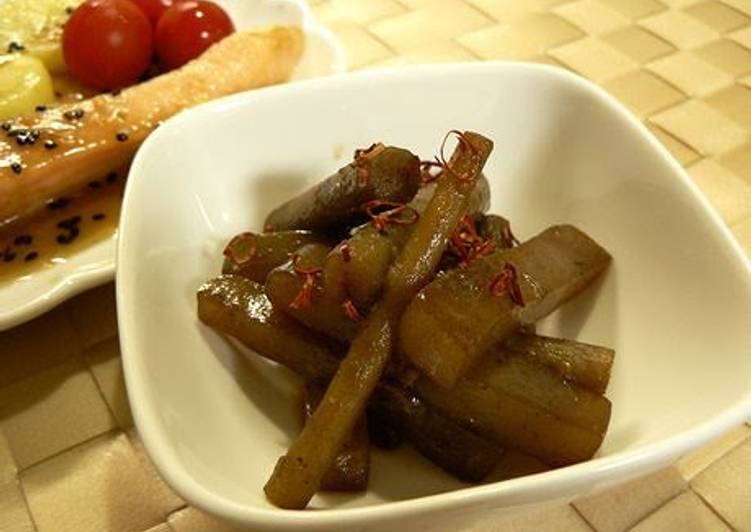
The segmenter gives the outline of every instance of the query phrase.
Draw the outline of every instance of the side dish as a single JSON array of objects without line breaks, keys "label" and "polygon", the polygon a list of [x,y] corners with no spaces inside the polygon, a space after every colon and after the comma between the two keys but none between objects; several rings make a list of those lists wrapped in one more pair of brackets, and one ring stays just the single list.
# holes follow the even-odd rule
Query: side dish
[{"label": "side dish", "polygon": [[260,32],[237,32],[227,14],[217,4],[198,0],[7,0],[0,3],[0,45],[7,53],[0,58],[0,277],[21,277],[37,264],[53,264],[74,249],[114,232],[124,183],[132,157],[145,138],[165,120],[184,109],[232,93],[288,80],[305,47],[303,31],[295,27],[276,27]]},{"label": "side dish", "polygon": [[[608,348],[534,334],[534,324],[586,288],[607,269],[611,256],[587,235],[571,225],[553,225],[528,240],[518,241],[505,218],[488,212],[490,188],[482,172],[494,143],[478,133],[453,131],[446,136],[434,161],[422,161],[405,149],[376,144],[355,152],[353,161],[317,185],[270,212],[261,233],[244,232],[231,239],[225,249],[222,274],[198,289],[198,318],[208,326],[243,343],[259,355],[287,367],[302,376],[306,384],[303,429],[284,456],[280,458],[264,489],[270,502],[282,508],[303,509],[318,490],[366,490],[369,467],[369,445],[392,449],[406,441],[442,469],[467,483],[491,482],[589,460],[601,445],[610,420],[611,404],[605,396],[615,353]],[[457,142],[450,159],[443,155],[450,138]]]}]

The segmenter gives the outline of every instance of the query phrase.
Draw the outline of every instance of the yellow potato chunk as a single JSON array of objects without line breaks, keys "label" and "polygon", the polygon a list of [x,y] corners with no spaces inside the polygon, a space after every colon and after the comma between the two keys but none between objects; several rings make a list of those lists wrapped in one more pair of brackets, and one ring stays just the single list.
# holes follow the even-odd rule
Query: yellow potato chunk
[{"label": "yellow potato chunk", "polygon": [[13,54],[0,56],[0,120],[4,120],[33,112],[37,105],[45,104],[54,100],[54,92],[51,78],[43,63],[35,57]]},{"label": "yellow potato chunk", "polygon": [[50,72],[54,74],[66,71],[62,51],[62,41],[63,27],[69,16],[69,12],[80,4],[83,0],[1,0],[0,5],[0,52],[10,52],[17,51],[39,58]]}]

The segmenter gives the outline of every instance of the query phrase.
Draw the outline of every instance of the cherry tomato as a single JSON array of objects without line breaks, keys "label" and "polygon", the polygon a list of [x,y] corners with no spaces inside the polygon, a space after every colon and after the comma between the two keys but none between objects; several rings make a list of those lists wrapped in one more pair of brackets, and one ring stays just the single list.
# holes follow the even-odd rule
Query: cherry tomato
[{"label": "cherry tomato", "polygon": [[150,20],[153,27],[156,27],[159,20],[165,11],[171,6],[185,0],[130,0],[135,4],[143,11]]},{"label": "cherry tomato", "polygon": [[168,69],[174,69],[197,57],[210,46],[235,31],[233,23],[223,9],[217,5],[203,0],[190,0],[175,4],[163,14],[157,26],[155,39],[157,54],[162,65]]},{"label": "cherry tomato", "polygon": [[70,73],[78,80],[92,87],[102,90],[110,90],[136,82],[149,67],[153,53],[152,27],[146,15],[135,5],[128,0],[88,0],[77,8],[65,25],[63,37],[63,54]]}]

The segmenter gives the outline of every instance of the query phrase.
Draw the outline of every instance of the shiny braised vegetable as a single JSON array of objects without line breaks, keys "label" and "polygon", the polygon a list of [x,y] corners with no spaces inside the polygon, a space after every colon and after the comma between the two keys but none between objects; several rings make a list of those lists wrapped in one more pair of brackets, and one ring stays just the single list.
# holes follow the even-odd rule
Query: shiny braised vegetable
[{"label": "shiny braised vegetable", "polygon": [[[322,480],[320,488],[325,491],[341,491],[345,492],[364,491],[367,487],[370,465],[370,457],[368,427],[365,414],[357,422],[351,434],[345,441],[338,453],[331,468],[327,471]],[[305,392],[303,410],[305,422],[312,416],[325,392],[325,386],[317,381],[308,381],[305,386]]]},{"label": "shiny braised vegetable", "polygon": [[366,150],[358,150],[354,161],[318,184],[273,210],[265,220],[265,231],[300,229],[324,231],[355,225],[366,220],[362,207],[367,202],[376,200],[406,203],[414,197],[420,185],[419,161],[416,156],[404,149],[377,144]]},{"label": "shiny braised vegetable", "polygon": [[458,268],[438,277],[414,299],[404,313],[400,327],[400,348],[415,365],[442,386],[450,389],[492,345],[506,340],[523,325],[531,324],[545,316],[582,290],[604,271],[610,261],[609,254],[581,231],[569,225],[553,226],[518,247],[498,251],[478,259],[465,268]]},{"label": "shiny braised vegetable", "polygon": [[[198,291],[198,315],[203,322],[226,335],[234,337],[263,357],[286,366],[311,382],[328,382],[334,374],[344,353],[340,346],[317,337],[274,309],[265,295],[262,286],[245,278],[233,275],[223,275],[204,284]],[[497,446],[438,413],[412,391],[392,383],[380,382],[368,409],[369,426],[378,425],[378,431],[388,447],[395,447],[405,438],[438,466],[460,478],[475,481],[491,471],[497,471],[496,460],[502,451]],[[457,456],[457,449],[463,449],[468,456]]]},{"label": "shiny braised vegetable", "polygon": [[602,442],[610,417],[610,402],[600,395],[573,384],[564,382],[552,371],[523,356],[509,356],[501,351],[500,355],[494,352],[482,358],[465,377],[459,380],[452,389],[446,390],[427,380],[418,381],[417,389],[426,400],[446,416],[503,446],[507,446],[535,457],[552,466],[566,465],[591,458]]},{"label": "shiny braised vegetable", "polygon": [[460,134],[460,140],[449,164],[452,170],[440,179],[435,193],[407,242],[388,273],[383,297],[365,321],[329,386],[321,404],[288,451],[279,461],[264,489],[269,499],[281,508],[296,509],[304,508],[317,490],[323,477],[358,417],[362,413],[388,362],[396,342],[396,329],[401,312],[423,285],[429,281],[446,247],[448,239],[465,213],[471,191],[492,149],[492,142],[477,134],[469,132]]},{"label": "shiny braised vegetable", "polygon": [[569,225],[552,226],[530,240],[519,242],[505,217],[484,213],[489,203],[489,184],[481,174],[493,143],[475,132],[453,132],[458,142],[451,160],[421,161],[407,151],[378,144],[356,153],[355,161],[322,183],[283,205],[268,217],[266,234],[241,233],[227,246],[224,274],[199,289],[199,318],[219,332],[235,337],[262,356],[283,364],[307,379],[306,423],[297,439],[279,461],[264,489],[270,502],[285,509],[303,509],[318,489],[364,490],[369,468],[368,442],[391,449],[406,441],[440,468],[467,482],[494,482],[590,459],[604,441],[612,406],[604,395],[613,365],[613,349],[533,334],[535,323],[585,288],[607,268],[611,256],[584,233]]},{"label": "shiny braised vegetable", "polygon": [[270,271],[291,259],[293,253],[306,244],[325,243],[330,239],[324,236],[308,231],[281,231],[272,233],[260,233],[246,232],[236,235],[226,246],[224,252],[225,261],[221,273],[231,273],[243,276],[260,283],[265,283],[267,275]]},{"label": "shiny braised vegetable", "polygon": [[[358,329],[358,325],[381,294],[390,267],[413,231],[414,224],[390,224],[380,227],[371,221],[352,230],[352,234],[331,251],[322,244],[314,246],[302,245],[316,240],[309,231],[289,231],[259,235],[255,239],[272,238],[276,235],[308,235],[297,250],[297,263],[292,258],[265,275],[267,293],[273,303],[310,328],[340,339],[352,340]],[[497,235],[490,233],[502,225],[507,228],[509,223],[497,216],[486,216],[478,212],[486,206],[489,189],[486,178],[480,177],[472,193],[466,210],[475,214],[473,218],[480,221],[489,239],[495,240]],[[243,252],[246,244],[258,244],[249,237],[238,235],[238,251]],[[306,289],[309,296],[307,304],[299,305],[294,302]],[[284,249],[292,249],[295,239],[284,236]],[[305,271],[320,270],[312,279]],[[431,198],[435,189],[432,183],[429,188]],[[428,203],[422,205],[418,212],[424,210]],[[507,247],[499,240],[498,247]],[[317,237],[318,242],[324,242],[323,237]],[[505,238],[506,231],[498,239]]]}]

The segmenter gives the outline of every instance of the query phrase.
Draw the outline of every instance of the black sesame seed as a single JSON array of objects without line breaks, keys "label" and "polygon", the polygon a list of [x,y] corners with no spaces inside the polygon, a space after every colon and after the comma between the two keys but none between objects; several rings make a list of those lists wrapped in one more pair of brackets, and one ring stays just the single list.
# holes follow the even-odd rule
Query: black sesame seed
[{"label": "black sesame seed", "polygon": [[81,216],[75,216],[70,218],[62,220],[63,221],[58,222],[57,227],[64,229],[74,229],[82,221]]},{"label": "black sesame seed", "polygon": [[72,201],[68,198],[64,197],[60,197],[47,202],[47,207],[51,210],[58,210],[67,207]]},{"label": "black sesame seed", "polygon": [[75,120],[83,118],[84,114],[85,114],[83,110],[81,109],[73,109],[64,112],[63,117],[68,120]]},{"label": "black sesame seed", "polygon": [[12,125],[11,123],[6,121],[5,123],[4,121],[0,127],[5,131],[10,131],[12,127]]},{"label": "black sesame seed", "polygon": [[127,134],[123,132],[119,132],[116,136],[116,140],[120,142],[124,142],[128,140],[128,138],[129,138]]},{"label": "black sesame seed", "polygon": [[44,146],[46,149],[51,150],[57,148],[58,145],[57,144],[54,140],[49,139],[45,141]]},{"label": "black sesame seed", "polygon": [[20,163],[16,162],[15,162],[11,164],[11,168],[14,173],[17,174],[21,174],[23,167]]},{"label": "black sesame seed", "polygon": [[24,130],[19,130],[15,135],[16,140],[17,144],[22,145],[33,145],[38,139],[40,135],[39,130],[30,130],[26,129]]},{"label": "black sesame seed", "polygon": [[108,183],[112,183],[116,181],[118,177],[117,173],[115,172],[111,172],[107,174],[106,179],[106,180]]},{"label": "black sesame seed", "polygon": [[75,8],[71,6],[67,6],[65,9],[66,14],[72,14],[75,10]]},{"label": "black sesame seed", "polygon": [[38,112],[45,112],[48,108],[47,106],[43,105],[37,105],[34,109]]},{"label": "black sesame seed", "polygon": [[22,246],[29,245],[32,243],[33,239],[31,235],[27,234],[21,234],[23,235],[18,235],[14,240],[14,244],[17,246]]},{"label": "black sesame seed", "polygon": [[97,181],[92,181],[88,183],[88,187],[92,189],[97,189],[101,188],[102,184],[101,182]]},{"label": "black sesame seed", "polygon": [[33,251],[25,255],[24,260],[26,262],[30,262],[38,258],[38,252]]},{"label": "black sesame seed", "polygon": [[68,233],[58,235],[56,239],[58,243],[65,245],[72,243],[80,234],[80,229],[75,226],[69,228]]},{"label": "black sesame seed", "polygon": [[2,260],[5,262],[10,262],[15,259],[16,255],[10,248],[11,247],[6,247],[4,251],[2,253]]},{"label": "black sesame seed", "polygon": [[18,52],[25,50],[25,46],[15,41],[11,41],[13,42],[10,42],[7,48],[7,53],[11,53]]},{"label": "black sesame seed", "polygon": [[96,221],[100,221],[105,219],[106,217],[107,216],[103,213],[97,213],[92,216],[92,220]]}]

